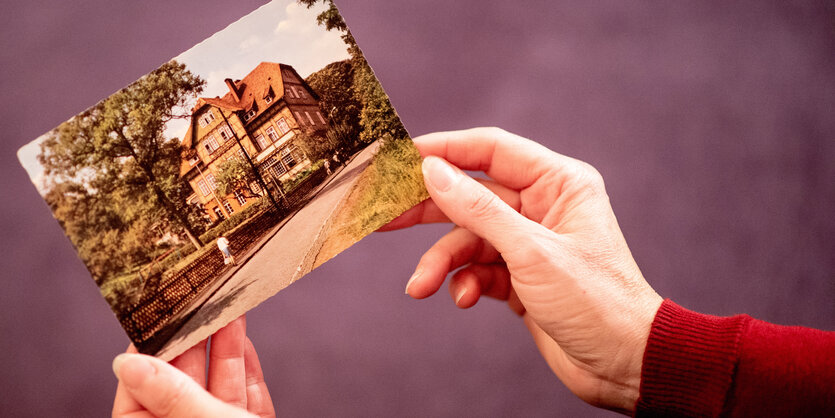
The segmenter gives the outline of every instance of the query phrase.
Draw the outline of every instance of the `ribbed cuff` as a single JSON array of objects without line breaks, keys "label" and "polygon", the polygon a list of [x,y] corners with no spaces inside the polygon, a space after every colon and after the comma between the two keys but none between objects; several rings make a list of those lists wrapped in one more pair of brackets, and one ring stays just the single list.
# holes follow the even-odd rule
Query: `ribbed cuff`
[{"label": "ribbed cuff", "polygon": [[665,416],[719,416],[732,383],[738,357],[740,337],[746,324],[751,318],[745,315],[730,317],[717,317],[686,310],[668,299],[663,302],[654,319],[643,360],[640,394],[636,407],[635,417]]}]

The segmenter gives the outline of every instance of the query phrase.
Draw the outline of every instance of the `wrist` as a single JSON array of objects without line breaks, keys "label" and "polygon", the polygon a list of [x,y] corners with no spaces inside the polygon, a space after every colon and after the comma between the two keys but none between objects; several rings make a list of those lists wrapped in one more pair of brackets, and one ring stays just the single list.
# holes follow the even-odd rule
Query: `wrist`
[{"label": "wrist", "polygon": [[631,313],[632,319],[630,328],[621,345],[615,355],[614,367],[600,386],[601,403],[608,409],[629,415],[634,414],[640,394],[642,369],[645,353],[654,319],[664,299],[653,291]]}]

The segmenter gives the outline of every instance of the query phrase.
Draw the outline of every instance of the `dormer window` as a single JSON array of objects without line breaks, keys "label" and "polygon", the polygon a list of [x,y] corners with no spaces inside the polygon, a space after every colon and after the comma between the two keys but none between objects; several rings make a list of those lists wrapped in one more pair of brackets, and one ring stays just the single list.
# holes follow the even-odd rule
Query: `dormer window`
[{"label": "dormer window", "polygon": [[215,118],[213,113],[210,108],[207,112],[200,116],[199,121],[200,127],[204,127],[208,125],[212,122],[213,122]]},{"label": "dormer window", "polygon": [[268,104],[272,102],[275,94],[274,93],[271,86],[270,86],[265,93],[264,97],[263,98],[266,104]]},{"label": "dormer window", "polygon": [[253,118],[256,114],[257,112],[255,108],[251,109],[244,115],[244,119],[247,121],[248,121]]}]

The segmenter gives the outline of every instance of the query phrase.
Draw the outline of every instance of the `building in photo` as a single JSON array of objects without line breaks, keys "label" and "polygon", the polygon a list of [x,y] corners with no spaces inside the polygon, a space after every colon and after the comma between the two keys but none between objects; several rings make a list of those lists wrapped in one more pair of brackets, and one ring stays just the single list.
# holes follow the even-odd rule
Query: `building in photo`
[{"label": "building in photo", "polygon": [[[314,139],[324,137],[327,126],[327,116],[320,112],[318,96],[290,65],[262,62],[241,80],[225,79],[229,91],[223,97],[199,98],[191,113],[191,123],[182,140],[183,154],[179,175],[186,179],[194,192],[188,199],[189,204],[201,204],[213,221],[223,220],[255,200],[239,192],[220,197],[215,191],[217,174],[220,166],[230,158],[249,159],[257,166],[265,182],[271,187],[279,187],[282,181],[289,180],[312,164],[297,141],[301,132]],[[259,194],[265,193],[256,181],[249,185],[252,192]]]}]

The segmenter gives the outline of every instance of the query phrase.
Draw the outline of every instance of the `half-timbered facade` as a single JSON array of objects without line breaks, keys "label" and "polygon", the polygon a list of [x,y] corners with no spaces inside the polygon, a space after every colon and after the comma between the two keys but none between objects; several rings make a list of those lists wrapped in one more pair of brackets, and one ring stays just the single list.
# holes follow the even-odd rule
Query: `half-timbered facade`
[{"label": "half-timbered facade", "polygon": [[[282,182],[293,178],[312,163],[297,142],[299,133],[304,132],[313,138],[324,136],[328,119],[320,112],[318,96],[290,65],[262,62],[241,80],[225,79],[228,91],[223,97],[199,98],[192,111],[190,126],[182,140],[183,156],[179,174],[186,179],[194,192],[189,198],[189,203],[202,205],[213,221],[224,219],[253,202],[251,194],[239,192],[220,197],[216,191],[216,177],[222,164],[230,158],[249,159],[257,166],[268,187],[277,188]],[[263,194],[262,186],[254,182],[248,189],[257,194]]]}]

